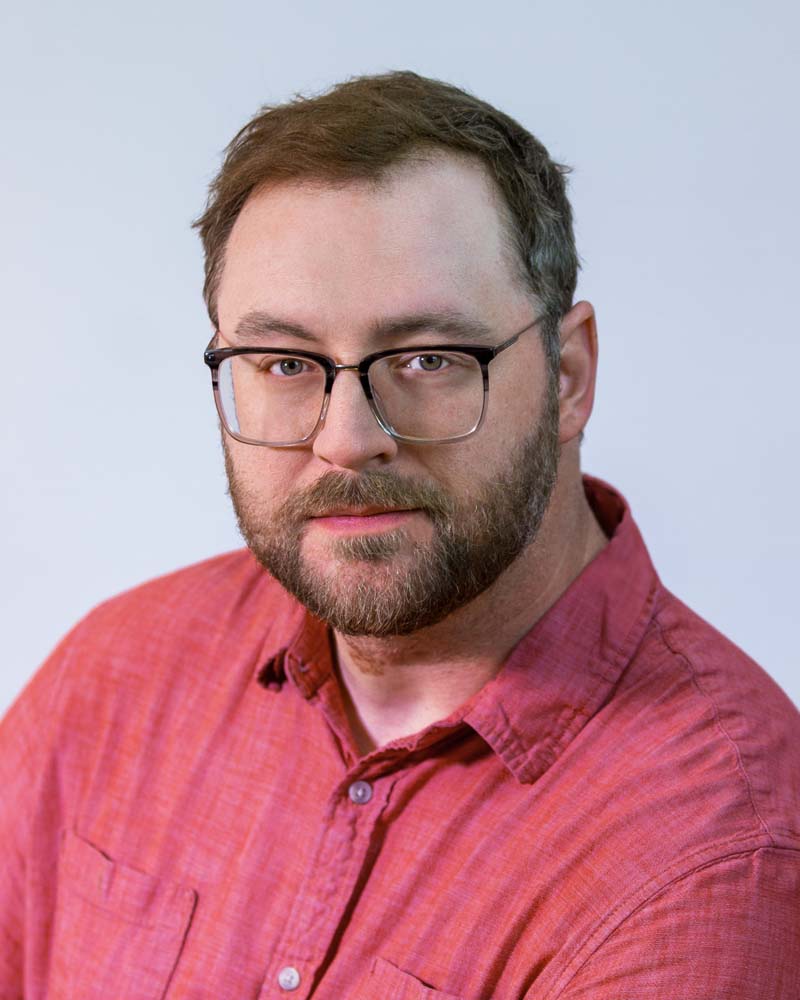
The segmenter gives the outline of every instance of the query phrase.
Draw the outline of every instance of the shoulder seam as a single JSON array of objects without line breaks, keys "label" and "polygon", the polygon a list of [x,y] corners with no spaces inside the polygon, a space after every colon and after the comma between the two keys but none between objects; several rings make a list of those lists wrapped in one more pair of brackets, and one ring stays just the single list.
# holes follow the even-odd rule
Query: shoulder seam
[{"label": "shoulder seam", "polygon": [[622,917],[595,946],[574,971],[557,988],[557,992],[548,994],[545,1000],[557,1000],[593,958],[624,925],[629,920],[663,894],[693,875],[708,868],[712,868],[733,858],[750,856],[764,850],[774,850],[794,856],[795,861],[800,862],[800,849],[771,844],[764,844],[747,849],[733,850],[724,854],[705,859],[691,868],[678,872],[675,876],[656,888]]},{"label": "shoulder seam", "polygon": [[691,661],[687,655],[671,644],[656,613],[652,619],[654,625],[662,641],[668,650],[683,663],[699,693],[709,702],[713,709],[716,725],[735,753],[738,769],[744,781],[753,812],[759,823],[763,832],[770,840],[773,847],[778,847],[772,832],[758,809],[749,776],[744,765],[738,744],[725,727],[720,716],[718,704],[711,694],[703,687]]}]

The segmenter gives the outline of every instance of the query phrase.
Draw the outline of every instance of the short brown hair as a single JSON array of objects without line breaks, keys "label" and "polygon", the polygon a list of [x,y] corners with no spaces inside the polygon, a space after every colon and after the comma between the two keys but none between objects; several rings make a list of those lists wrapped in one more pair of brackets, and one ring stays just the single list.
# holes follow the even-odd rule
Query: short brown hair
[{"label": "short brown hair", "polygon": [[225,247],[238,215],[252,191],[266,183],[304,179],[329,181],[380,180],[392,166],[427,147],[477,157],[498,186],[507,209],[510,237],[522,266],[522,275],[544,310],[543,336],[551,370],[557,371],[559,351],[558,322],[572,304],[579,267],[564,176],[570,169],[553,161],[543,145],[511,117],[457,87],[406,71],[354,78],[312,98],[299,96],[285,104],[265,107],[243,127],[228,146],[221,169],[210,185],[206,210],[193,224],[199,230],[205,253],[204,298],[213,324],[218,325],[216,298],[224,261]]}]

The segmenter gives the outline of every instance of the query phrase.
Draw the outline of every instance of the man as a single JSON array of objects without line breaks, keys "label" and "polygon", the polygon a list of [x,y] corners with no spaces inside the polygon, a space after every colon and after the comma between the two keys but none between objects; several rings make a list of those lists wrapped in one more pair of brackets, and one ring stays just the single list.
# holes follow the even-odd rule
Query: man
[{"label": "man", "polygon": [[4,861],[0,917],[1,998],[312,997],[322,1000],[720,998],[798,1000],[800,983],[800,715],[766,673],[661,586],[623,497],[602,481],[580,474],[580,439],[592,409],[597,361],[595,319],[588,302],[573,303],[577,263],[562,171],[537,141],[509,117],[455,88],[405,72],[351,81],[318,98],[264,110],[235,137],[198,224],[206,252],[206,298],[215,334],[208,350],[232,499],[248,547],[145,585],[96,609],[67,637],[9,713],[0,732]]}]

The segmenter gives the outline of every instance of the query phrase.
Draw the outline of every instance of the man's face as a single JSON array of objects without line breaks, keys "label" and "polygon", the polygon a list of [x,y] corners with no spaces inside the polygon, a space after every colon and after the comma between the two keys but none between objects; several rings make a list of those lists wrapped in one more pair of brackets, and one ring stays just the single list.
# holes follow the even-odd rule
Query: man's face
[{"label": "man's face", "polygon": [[[548,378],[539,333],[528,331],[490,364],[488,406],[484,423],[473,437],[449,444],[413,445],[396,442],[377,425],[354,371],[336,377],[324,425],[311,443],[285,449],[252,446],[224,437],[231,494],[244,537],[263,565],[310,609],[343,633],[379,636],[406,634],[437,622],[488,588],[525,550],[537,532],[555,483],[559,452],[557,386]],[[427,329],[416,321],[423,315],[458,317],[487,331],[468,340],[496,346],[532,321],[536,311],[516,278],[493,190],[479,166],[442,156],[397,169],[385,184],[284,184],[252,195],[230,234],[219,292],[220,346],[263,346],[316,351],[347,365],[376,350],[459,342],[456,335]]]}]

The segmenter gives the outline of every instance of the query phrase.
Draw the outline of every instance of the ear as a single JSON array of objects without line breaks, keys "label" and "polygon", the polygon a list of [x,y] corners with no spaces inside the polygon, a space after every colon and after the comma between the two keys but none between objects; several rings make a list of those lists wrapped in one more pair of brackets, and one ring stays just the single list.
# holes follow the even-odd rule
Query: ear
[{"label": "ear", "polygon": [[565,444],[580,434],[588,421],[593,408],[597,368],[598,352],[596,325],[594,310],[590,302],[580,301],[573,306],[563,318],[560,327],[561,352],[559,374],[559,397],[560,419],[559,442]]}]

